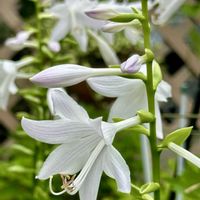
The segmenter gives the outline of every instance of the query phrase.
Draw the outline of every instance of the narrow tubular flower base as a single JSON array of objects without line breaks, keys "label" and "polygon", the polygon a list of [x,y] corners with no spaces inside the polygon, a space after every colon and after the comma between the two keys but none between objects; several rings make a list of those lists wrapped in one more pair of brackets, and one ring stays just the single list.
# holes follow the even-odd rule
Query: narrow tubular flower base
[{"label": "narrow tubular flower base", "polygon": [[199,158],[190,152],[178,145],[172,142],[171,141],[168,145],[168,148],[180,156],[184,158],[190,162],[192,163],[199,168],[200,168],[200,158]]}]

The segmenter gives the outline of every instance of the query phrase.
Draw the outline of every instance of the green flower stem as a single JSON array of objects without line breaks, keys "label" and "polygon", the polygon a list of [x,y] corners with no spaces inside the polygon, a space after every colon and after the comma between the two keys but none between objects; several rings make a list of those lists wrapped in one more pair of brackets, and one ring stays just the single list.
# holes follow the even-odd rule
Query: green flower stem
[{"label": "green flower stem", "polygon": [[36,18],[37,34],[38,50],[37,55],[38,59],[40,62],[40,67],[39,65],[40,70],[41,70],[43,66],[42,65],[43,59],[42,44],[42,31],[41,20],[39,16],[40,16],[41,9],[40,2],[41,1],[37,0],[35,1],[36,11]]},{"label": "green flower stem", "polygon": [[[152,121],[154,122],[150,122],[150,138],[149,136],[151,150],[152,158],[152,166],[153,182],[161,183],[160,182],[160,154],[157,149],[157,145],[156,128],[156,121]],[[147,67],[147,77],[146,86],[148,102],[148,106],[149,112],[151,112],[155,117],[155,92],[153,88],[153,77],[152,62],[148,62],[146,63]],[[141,21],[143,29],[144,37],[144,45],[145,49],[151,49],[150,38],[150,29],[148,13],[148,1],[146,0],[142,0],[142,10],[143,16],[146,18],[142,21]],[[156,200],[160,200],[160,191],[159,189],[155,191],[154,195],[154,199]]]}]

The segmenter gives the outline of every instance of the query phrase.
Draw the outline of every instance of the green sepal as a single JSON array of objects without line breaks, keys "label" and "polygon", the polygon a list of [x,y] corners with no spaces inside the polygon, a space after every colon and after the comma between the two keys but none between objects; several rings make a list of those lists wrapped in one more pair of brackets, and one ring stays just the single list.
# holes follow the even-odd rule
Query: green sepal
[{"label": "green sepal", "polygon": [[109,68],[120,68],[120,65],[108,65]]},{"label": "green sepal", "polygon": [[45,19],[51,19],[56,18],[56,16],[49,13],[40,13],[39,15],[39,19],[42,19],[40,20]]},{"label": "green sepal", "polygon": [[111,121],[115,122],[119,122],[124,120],[126,119],[121,118],[117,118],[115,117],[111,119],[113,120]]},{"label": "green sepal", "polygon": [[130,127],[126,129],[125,130],[133,132],[137,134],[143,134],[147,136],[151,135],[150,134],[149,130],[144,127],[145,126],[140,125],[136,125],[132,127]]},{"label": "green sepal", "polygon": [[155,58],[154,54],[150,49],[146,48],[145,48],[146,62],[150,62],[154,60],[154,56]]},{"label": "green sepal", "polygon": [[135,199],[140,200],[153,200],[153,198],[148,194],[141,194],[140,192],[140,188],[137,186],[133,184],[131,184],[132,190],[133,196],[134,194]]},{"label": "green sepal", "polygon": [[143,15],[142,14],[142,12],[138,9],[134,7],[131,7],[131,8],[133,12],[134,13]]},{"label": "green sepal", "polygon": [[156,60],[153,60],[152,64],[153,72],[153,87],[154,91],[156,91],[158,84],[161,82],[162,78],[162,74],[160,66],[157,62]]},{"label": "green sepal", "polygon": [[143,73],[139,72],[132,74],[127,74],[123,73],[125,74],[120,74],[120,76],[127,78],[138,79],[142,79],[140,80],[146,81],[147,79],[147,78]]},{"label": "green sepal", "polygon": [[140,117],[141,123],[146,123],[153,122],[155,120],[155,116],[151,113],[147,111],[143,110],[139,110],[138,112],[137,110],[137,115]]},{"label": "green sepal", "polygon": [[164,139],[158,146],[158,148],[167,148],[169,143],[172,142],[178,145],[181,145],[189,136],[193,127],[191,125],[190,127],[182,128],[175,131],[167,135]]},{"label": "green sepal", "polygon": [[[134,126],[124,129],[124,131],[127,131],[134,132],[134,134],[143,134],[147,136],[151,135],[150,134],[149,130],[143,126],[141,125],[134,125]],[[124,120],[126,119],[118,118],[113,118],[111,119],[115,122],[119,122]]]},{"label": "green sepal", "polygon": [[151,183],[147,183],[141,186],[140,190],[140,194],[148,194],[157,190],[161,187],[160,186],[159,184],[154,182],[149,182]]},{"label": "green sepal", "polygon": [[134,19],[143,20],[144,20],[144,16],[140,14],[134,13],[120,13],[118,16],[108,19],[113,22],[118,22],[122,23],[125,22],[125,23],[133,21]]}]

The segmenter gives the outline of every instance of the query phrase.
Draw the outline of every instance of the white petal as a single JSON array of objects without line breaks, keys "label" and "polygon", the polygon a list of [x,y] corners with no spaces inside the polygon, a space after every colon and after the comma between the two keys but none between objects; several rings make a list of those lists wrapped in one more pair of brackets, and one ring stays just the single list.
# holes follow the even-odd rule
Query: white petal
[{"label": "white petal", "polygon": [[104,139],[106,144],[108,145],[112,144],[114,137],[117,131],[117,127],[114,125],[113,124],[113,123],[102,122],[102,136]]},{"label": "white petal", "polygon": [[88,36],[84,27],[80,25],[76,25],[78,26],[73,28],[71,33],[78,43],[80,47],[80,49],[84,52],[88,51],[87,50],[88,40]]},{"label": "white petal", "polygon": [[52,13],[56,16],[60,18],[64,18],[66,15],[67,17],[68,11],[69,13],[68,9],[68,5],[65,3],[57,3],[49,9],[47,9],[47,12]]},{"label": "white petal", "polygon": [[10,82],[9,90],[11,94],[16,94],[18,90],[18,89],[13,79],[11,83]]},{"label": "white petal", "polygon": [[7,91],[3,93],[2,92],[1,90],[0,92],[0,109],[6,110],[7,108],[9,97],[9,92]]},{"label": "white petal", "polygon": [[42,71],[34,76],[30,79],[31,81],[44,87],[57,87],[70,86],[81,82],[87,78],[93,71],[93,69],[86,67],[78,65],[72,64],[64,64],[62,65],[58,65],[47,69]]},{"label": "white petal", "polygon": [[71,142],[80,140],[82,138],[88,137],[92,135],[95,135],[100,138],[97,134],[96,131],[92,125],[87,124],[83,122],[80,122],[68,120],[59,119],[61,120],[49,120],[39,121],[23,118],[21,123],[22,127],[30,137],[31,137],[42,142],[53,144],[69,143]]},{"label": "white petal", "polygon": [[141,80],[133,80],[116,76],[103,76],[101,77],[92,77],[87,79],[87,82],[92,89],[96,92],[104,96],[111,97],[116,97],[120,96],[127,95],[132,91],[135,91],[138,87],[140,88],[143,84]]},{"label": "white petal", "polygon": [[163,139],[164,134],[163,133],[162,121],[161,116],[159,105],[157,101],[155,101],[155,108],[156,122],[156,128],[157,136],[159,139]]},{"label": "white petal", "polygon": [[161,81],[157,88],[156,94],[156,98],[159,102],[160,101],[166,102],[168,100],[166,99],[172,96],[171,91],[171,87],[167,82],[163,81]]},{"label": "white petal", "polygon": [[62,39],[69,33],[70,27],[69,19],[67,17],[66,19],[62,19],[58,21],[56,25],[53,29],[51,34],[50,41],[60,41]]},{"label": "white petal", "polygon": [[104,154],[103,167],[106,174],[112,178],[113,178],[116,180],[118,188],[119,191],[127,193],[130,193],[131,188],[130,173],[129,168],[125,161],[121,155],[115,148],[111,146],[107,146]]},{"label": "white petal", "polygon": [[65,144],[61,145],[54,150],[48,157],[44,163],[39,173],[38,178],[41,179],[46,179],[53,175],[60,173],[64,174],[68,174],[72,175],[80,171],[82,167],[83,167],[89,156],[91,152],[98,142],[98,139],[93,136],[86,139],[87,138],[85,138],[78,142],[73,142],[69,144]]},{"label": "white petal", "polygon": [[148,109],[147,105],[147,97],[146,92],[144,88],[144,85],[141,85],[138,89],[128,94],[117,98],[117,99],[113,104],[110,111],[109,116],[109,121],[112,121],[112,118],[117,117],[118,117],[126,119],[134,116],[138,110],[142,110],[140,109],[146,110]]},{"label": "white petal", "polygon": [[152,22],[157,25],[162,25],[166,23],[174,13],[175,14],[177,11],[185,1],[186,0],[172,0],[170,1],[160,0],[158,5],[152,16]]},{"label": "white petal", "polygon": [[59,89],[50,89],[48,94],[51,99],[52,99],[53,107],[53,114],[56,115],[60,116],[61,118],[65,118],[78,121],[83,121],[88,122],[89,117],[86,111],[80,106],[76,103],[76,101],[71,98],[66,92]]},{"label": "white petal", "polygon": [[49,41],[48,44],[49,49],[52,51],[57,53],[58,52],[61,50],[61,46],[60,46],[59,42],[55,41]]},{"label": "white petal", "polygon": [[103,170],[102,167],[102,162],[103,158],[102,157],[102,153],[101,153],[96,160],[87,176],[79,191],[80,200],[96,200],[97,198],[98,190]]},{"label": "white petal", "polygon": [[103,38],[99,36],[95,33],[91,31],[90,32],[91,36],[95,39],[99,48],[99,50],[104,61],[107,65],[112,65],[119,64],[120,62],[115,52],[114,51]]},{"label": "white petal", "polygon": [[112,45],[114,42],[114,34],[109,33],[101,32],[101,35],[105,38],[108,43]]},{"label": "white petal", "polygon": [[135,45],[140,42],[142,38],[142,34],[141,31],[134,28],[131,28],[129,27],[125,29],[124,32],[125,37],[131,42],[131,44]]}]

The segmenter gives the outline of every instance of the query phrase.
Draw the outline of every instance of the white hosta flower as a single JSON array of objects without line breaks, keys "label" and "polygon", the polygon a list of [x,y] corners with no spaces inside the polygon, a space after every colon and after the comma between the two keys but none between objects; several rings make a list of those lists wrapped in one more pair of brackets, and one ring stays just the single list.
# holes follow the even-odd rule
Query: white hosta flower
[{"label": "white hosta flower", "polygon": [[[58,22],[57,23],[53,29],[48,46],[52,51],[57,52],[60,50],[60,45],[59,47],[58,42],[62,39],[68,34],[70,33],[75,39],[78,43],[80,47],[81,50],[85,52],[87,50],[88,40],[88,36],[87,29],[91,30],[96,31],[100,29],[100,28],[103,24],[103,22],[89,18],[84,12],[88,9],[93,7],[93,6],[97,5],[97,1],[85,0],[66,0],[62,3],[57,3],[47,11],[53,14],[58,18]],[[109,52],[109,54],[104,54],[102,55],[104,60],[108,65],[113,64],[118,64],[118,59],[115,53],[106,41],[103,41],[103,38],[99,39],[101,37],[99,36],[93,38],[97,41],[97,42],[98,47],[99,45],[100,53],[104,52],[101,50],[104,46]],[[113,56],[110,59],[109,56]]]},{"label": "white hosta flower", "polygon": [[140,119],[136,116],[118,123],[111,123],[103,122],[101,118],[94,119],[90,119],[86,111],[80,106],[69,96],[63,91],[56,89],[50,89],[50,98],[52,98],[53,112],[56,116],[60,116],[58,120],[51,120],[39,121],[22,118],[22,127],[28,134],[30,136],[42,142],[53,144],[61,144],[48,157],[44,163],[37,177],[40,179],[46,179],[50,178],[50,189],[52,190],[52,176],[59,173],[63,179],[63,191],[58,193],[52,191],[55,195],[65,193],[74,194],[79,191],[80,200],[96,200],[100,179],[103,171],[109,176],[116,180],[119,191],[129,193],[130,191],[130,174],[128,166],[118,151],[111,145],[116,132],[124,128],[140,123]]},{"label": "white hosta flower", "polygon": [[73,64],[63,64],[46,69],[35,75],[30,79],[32,82],[40,85],[44,87],[59,87],[70,86],[81,82],[85,80],[90,77],[94,76],[111,75],[115,74],[116,75],[121,74],[121,70],[118,68],[91,68]]},{"label": "white hosta flower", "polygon": [[66,0],[62,3],[58,3],[51,7],[48,11],[49,12],[55,15],[58,19],[58,21],[56,25],[53,29],[50,40],[51,42],[53,41],[57,42],[64,38],[68,33],[71,33],[72,35],[77,41],[82,51],[86,51],[87,48],[88,38],[86,31],[87,26],[88,27],[92,27],[96,28],[98,26],[95,22],[85,15],[84,16],[84,12],[86,8],[94,6],[96,3],[95,1],[85,0],[86,1],[78,0]]},{"label": "white hosta flower", "polygon": [[102,57],[106,64],[111,65],[115,65],[120,63],[120,62],[116,54],[110,47],[104,39],[94,32],[93,31],[89,31],[90,35],[95,39],[98,45],[99,49],[100,52]]},{"label": "white hosta flower", "polygon": [[[109,1],[111,2],[101,3],[99,4],[91,10],[86,11],[86,14],[90,17],[97,19],[104,20],[108,20],[113,17],[120,13],[132,13],[132,9],[131,8],[133,7],[137,9],[141,9],[141,2],[137,1],[139,2],[127,3],[127,2],[119,4],[114,1]],[[121,23],[111,22],[107,21],[107,23],[102,25],[101,30],[105,32],[112,33],[118,32],[124,30],[124,34],[127,39],[134,45],[138,43],[142,39],[141,35],[141,31],[138,28],[139,23],[137,19],[127,23]],[[151,4],[148,5],[151,7]]]},{"label": "white hosta flower", "polygon": [[16,36],[11,38],[9,38],[5,41],[5,45],[14,50],[20,50],[25,47],[27,46],[27,41],[32,33],[27,31],[22,31],[18,32]]},{"label": "white hosta flower", "polygon": [[167,0],[169,1],[163,0],[158,0],[155,2],[156,8],[152,16],[152,20],[154,24],[161,25],[166,23],[175,13],[181,6],[186,0]]},{"label": "white hosta flower", "polygon": [[7,106],[8,102],[8,101],[10,94],[14,94],[17,92],[17,88],[15,84],[15,80],[17,73],[17,69],[15,64],[16,63],[8,60],[1,60],[0,63],[0,108],[5,110]]},{"label": "white hosta flower", "polygon": [[[128,118],[134,114],[139,110],[144,109],[148,110],[147,96],[145,86],[142,80],[136,79],[130,79],[117,76],[111,76],[107,77],[103,76],[101,77],[92,77],[86,80],[91,88],[98,93],[104,96],[111,97],[117,97],[116,101],[114,102],[110,111],[109,121],[112,121],[112,118],[115,117]],[[156,101],[155,102],[156,119],[157,131],[157,137],[161,139],[163,138],[162,124],[160,111],[158,103],[160,101],[167,101],[167,98],[171,96],[171,87],[165,82],[162,80],[157,89],[155,96]],[[140,71],[144,71],[145,66],[144,64]]]},{"label": "white hosta flower", "polygon": [[24,59],[24,60],[16,62],[8,60],[0,60],[0,109],[6,110],[10,94],[16,94],[17,90],[17,87],[15,83],[15,79],[18,78],[28,78],[31,76],[27,77],[27,74],[19,73],[18,70],[19,68],[24,66],[32,62],[34,60],[30,59]]}]

